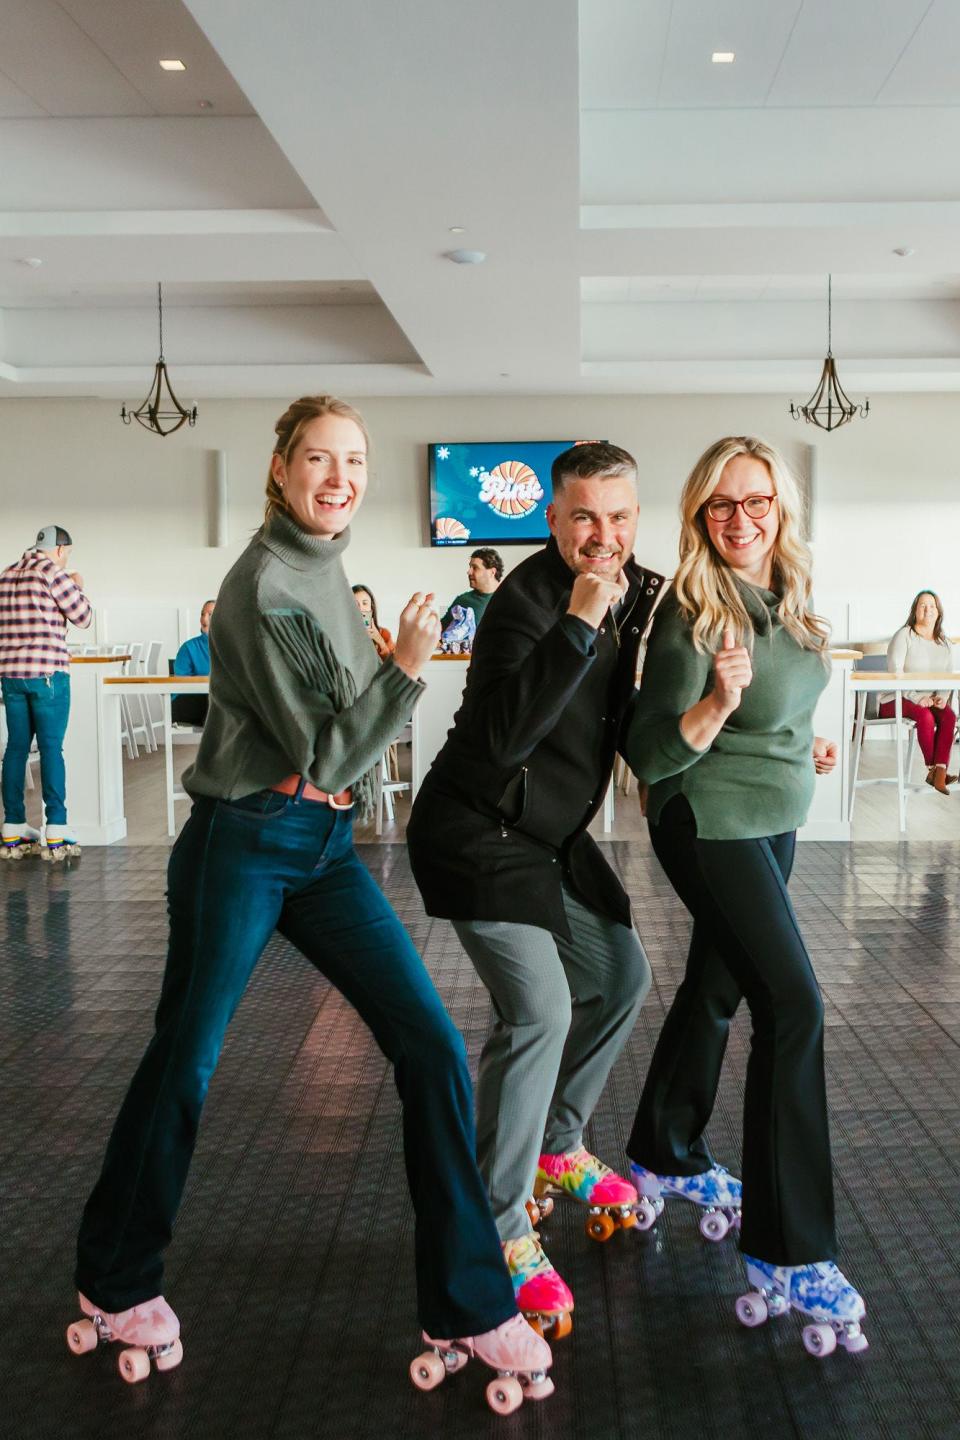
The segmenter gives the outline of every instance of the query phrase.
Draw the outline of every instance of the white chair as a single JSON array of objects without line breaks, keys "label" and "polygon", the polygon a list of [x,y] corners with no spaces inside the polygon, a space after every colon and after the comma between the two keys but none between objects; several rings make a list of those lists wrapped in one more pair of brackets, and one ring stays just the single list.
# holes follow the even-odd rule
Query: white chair
[{"label": "white chair", "polygon": [[[148,725],[153,743],[152,747],[155,751],[159,748],[158,733],[162,738],[164,725],[162,700],[160,696],[148,692],[144,698]],[[163,647],[161,641],[155,640],[148,643],[143,664],[143,673],[150,676],[160,675],[160,660]]]},{"label": "white chair", "polygon": [[[121,694],[119,698],[121,725],[121,741],[127,751],[128,758],[132,760],[139,758],[139,751],[134,733],[134,726],[129,699],[126,695]],[[115,656],[132,654],[129,644],[114,645],[105,648],[104,652]],[[123,673],[129,673],[129,664],[125,663],[123,669]]]},{"label": "white chair", "polygon": [[384,813],[392,824],[395,819],[393,796],[398,793],[411,790],[411,782],[399,780],[399,768],[396,762],[396,745],[412,743],[412,727],[408,725],[394,744],[381,758],[377,768],[375,814],[375,833],[380,836],[383,830]]},{"label": "white chair", "polygon": [[[895,726],[895,718],[879,716],[880,692],[859,691],[855,696],[855,714],[849,816],[852,822],[857,789],[870,784],[893,784],[898,786],[898,802],[904,815],[908,793],[922,787],[913,782],[913,765],[920,746],[912,744],[916,729],[914,721],[905,716],[902,720],[902,741],[905,748],[898,760],[898,774],[859,780],[859,772],[865,735],[870,727]],[[862,655],[854,664],[854,671],[886,672],[889,668],[886,654]],[[901,790],[899,777],[900,773],[904,778]]]}]

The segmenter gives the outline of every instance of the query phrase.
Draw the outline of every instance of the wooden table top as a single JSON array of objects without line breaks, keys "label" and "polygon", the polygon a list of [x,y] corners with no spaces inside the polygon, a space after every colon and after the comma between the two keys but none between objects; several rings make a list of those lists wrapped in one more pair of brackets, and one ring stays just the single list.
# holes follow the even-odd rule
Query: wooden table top
[{"label": "wooden table top", "polygon": [[101,655],[70,656],[70,664],[89,664],[122,663],[127,662],[132,658],[130,654],[99,654]]},{"label": "wooden table top", "polygon": [[103,685],[172,685],[178,689],[187,688],[193,685],[209,685],[210,677],[206,676],[153,675],[149,676],[133,675],[113,676],[104,677]]}]

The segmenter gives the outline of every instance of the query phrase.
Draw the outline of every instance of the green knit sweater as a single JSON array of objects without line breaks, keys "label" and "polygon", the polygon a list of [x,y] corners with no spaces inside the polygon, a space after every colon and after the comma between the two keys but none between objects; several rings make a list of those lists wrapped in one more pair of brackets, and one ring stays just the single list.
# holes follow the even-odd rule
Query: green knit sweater
[{"label": "green knit sweater", "polygon": [[259,531],[223,581],[210,629],[211,676],[209,710],[196,761],[183,776],[189,794],[234,799],[273,785],[293,773],[304,775],[313,785],[334,794],[351,785],[361,816],[373,810],[375,764],[408,721],[424,687],[390,661],[378,662],[344,572],[341,556],[349,543],[349,529],[328,542],[306,532],[282,513]]},{"label": "green knit sweater", "polygon": [[803,649],[784,628],[775,610],[780,598],[775,593],[742,583],[740,588],[754,627],[752,684],[743,691],[741,703],[706,750],[695,750],[680,733],[680,717],[712,690],[713,658],[694,650],[691,624],[682,616],[672,592],[665,597],[655,617],[644,664],[641,687],[625,738],[625,756],[640,780],[649,783],[648,817],[655,823],[668,800],[680,793],[686,797],[694,814],[700,839],[739,839],[763,837],[793,831],[804,823],[812,799],[815,776],[812,754],[814,709],[829,677],[829,665],[819,653]]}]

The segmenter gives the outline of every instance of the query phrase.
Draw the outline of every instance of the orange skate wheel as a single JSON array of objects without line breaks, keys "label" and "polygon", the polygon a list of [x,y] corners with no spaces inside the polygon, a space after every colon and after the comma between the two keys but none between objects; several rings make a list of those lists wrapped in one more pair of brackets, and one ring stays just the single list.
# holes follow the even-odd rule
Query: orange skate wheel
[{"label": "orange skate wheel", "polygon": [[147,1350],[136,1348],[122,1351],[118,1363],[118,1367],[120,1374],[125,1381],[131,1384],[139,1383],[149,1375],[150,1369],[150,1361]]},{"label": "orange skate wheel", "polygon": [[509,1376],[490,1381],[486,1388],[487,1403],[494,1412],[501,1415],[508,1415],[518,1409],[523,1401],[523,1390],[520,1383],[515,1377]]},{"label": "orange skate wheel", "polygon": [[535,1200],[532,1199],[525,1202],[525,1209],[532,1226],[536,1227],[541,1218],[542,1210]]},{"label": "orange skate wheel", "polygon": [[74,1354],[79,1355],[90,1352],[96,1348],[98,1343],[98,1333],[95,1325],[92,1320],[84,1319],[69,1326],[66,1332],[66,1338],[69,1347]]},{"label": "orange skate wheel", "polygon": [[564,1311],[558,1313],[553,1317],[549,1332],[549,1341],[556,1341],[567,1337],[572,1332],[572,1319],[569,1312]]},{"label": "orange skate wheel", "polygon": [[600,1243],[604,1243],[610,1239],[616,1228],[616,1223],[608,1214],[600,1213],[589,1217],[585,1227],[587,1235],[592,1239]]},{"label": "orange skate wheel", "polygon": [[438,1386],[444,1380],[446,1369],[443,1359],[436,1353],[429,1351],[422,1354],[413,1361],[409,1368],[410,1377],[416,1387],[423,1391],[430,1391]]},{"label": "orange skate wheel", "polygon": [[544,1327],[542,1318],[537,1315],[525,1315],[528,1325],[542,1338],[544,1334]]},{"label": "orange skate wheel", "polygon": [[159,1371],[168,1371],[179,1365],[183,1358],[183,1346],[179,1337],[173,1344],[171,1350],[161,1355],[157,1355],[154,1360],[155,1367]]},{"label": "orange skate wheel", "polygon": [[637,1216],[635,1211],[631,1210],[626,1214],[620,1216],[619,1221],[620,1228],[629,1228],[637,1226]]}]

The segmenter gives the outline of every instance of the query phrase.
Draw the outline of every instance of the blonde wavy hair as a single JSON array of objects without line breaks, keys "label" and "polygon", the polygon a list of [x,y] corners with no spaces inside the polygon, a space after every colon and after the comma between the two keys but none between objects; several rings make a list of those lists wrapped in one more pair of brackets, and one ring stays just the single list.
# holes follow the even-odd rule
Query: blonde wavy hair
[{"label": "blonde wavy hair", "polygon": [[[276,442],[272,453],[281,457],[285,466],[290,461],[307,425],[314,420],[330,414],[352,420],[363,434],[368,454],[370,449],[370,439],[364,420],[357,410],[346,402],[331,396],[303,396],[291,404],[275,423]],[[277,513],[291,513],[283,490],[275,480],[271,461],[266,484],[265,525]]]},{"label": "blonde wavy hair", "polygon": [[779,451],[756,437],[738,436],[717,440],[698,460],[686,481],[681,497],[680,563],[674,579],[674,591],[682,613],[691,621],[695,648],[701,653],[713,653],[721,647],[724,630],[732,630],[739,644],[752,644],[754,629],[730,566],[719,555],[707,532],[704,506],[716,490],[727,462],[739,455],[748,455],[767,466],[777,497],[779,528],[773,553],[772,586],[782,597],[777,612],[785,629],[803,648],[826,653],[829,637],[829,624],[811,610],[811,555],[801,533],[803,507],[799,489]]}]

